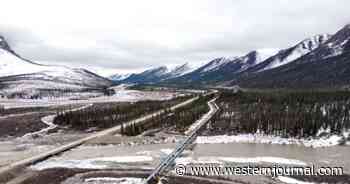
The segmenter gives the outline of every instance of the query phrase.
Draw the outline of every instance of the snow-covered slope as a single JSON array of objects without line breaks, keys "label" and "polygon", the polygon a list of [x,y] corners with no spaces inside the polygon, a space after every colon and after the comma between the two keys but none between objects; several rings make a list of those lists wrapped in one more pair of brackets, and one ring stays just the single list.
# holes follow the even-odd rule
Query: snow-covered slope
[{"label": "snow-covered slope", "polygon": [[110,80],[115,81],[121,81],[131,76],[133,74],[131,73],[129,74],[115,74],[108,77]]},{"label": "snow-covered slope", "polygon": [[162,67],[158,67],[150,69],[138,74],[133,74],[124,80],[123,80],[119,82],[128,83],[154,83],[159,81],[162,80],[169,71],[167,67],[165,66],[160,66]]},{"label": "snow-covered slope", "polygon": [[167,83],[186,84],[206,84],[219,81],[228,80],[232,78],[236,75],[260,63],[275,53],[274,51],[270,50],[269,51],[265,50],[252,51],[243,56],[239,57],[223,57],[215,59],[193,71],[184,75],[166,81]]},{"label": "snow-covered slope", "polygon": [[335,34],[323,44],[313,52],[308,55],[307,58],[311,61],[319,60],[341,55],[342,54],[347,51],[347,53],[350,49],[350,24],[349,24],[345,26]]},{"label": "snow-covered slope", "polygon": [[190,66],[189,63],[185,63],[185,64],[177,66],[174,68],[167,74],[169,76],[166,78],[170,79],[168,78],[173,78],[181,76],[191,72],[196,69],[195,68],[195,67]]},{"label": "snow-covered slope", "polygon": [[[231,63],[236,63],[240,65],[240,69],[234,72],[236,73],[241,72],[256,65],[261,63],[262,62],[267,58],[271,56],[272,55],[267,55],[266,53],[262,53],[258,51],[252,51],[246,55],[238,58],[232,61]],[[229,62],[228,64],[230,64]]]},{"label": "snow-covered slope", "polygon": [[[309,41],[305,46],[312,46],[307,48],[313,50],[294,60],[281,66],[261,72],[246,72],[230,82],[228,86],[240,85],[238,86],[249,88],[349,88],[350,74],[350,25],[347,25],[330,37],[328,35],[321,39],[321,37],[317,37],[316,41],[312,42]],[[294,47],[288,50],[295,51]],[[302,45],[295,48],[303,48]],[[267,61],[273,61],[270,57]],[[254,67],[255,71],[260,71],[255,67]],[[268,63],[265,60],[262,64]]]},{"label": "snow-covered slope", "polygon": [[211,61],[205,65],[196,70],[195,72],[200,73],[210,72],[215,71],[219,69],[220,69],[220,67],[236,59],[237,57],[230,58],[226,57],[220,57],[222,58],[217,58]]},{"label": "snow-covered slope", "polygon": [[260,72],[266,70],[272,69],[289,63],[309,53],[317,48],[322,44],[326,42],[326,41],[332,36],[328,34],[325,34],[321,35],[317,35],[310,38],[304,40],[294,46],[290,48],[279,51],[277,54],[269,58],[260,64],[253,68],[251,68],[249,72]]},{"label": "snow-covered slope", "polygon": [[36,94],[40,91],[60,90],[61,91],[74,91],[104,88],[109,86],[112,84],[109,80],[99,76],[89,71],[82,69],[77,69],[61,66],[57,66],[41,65],[22,58],[12,50],[4,38],[0,36],[0,94],[7,96],[17,93],[26,96]]},{"label": "snow-covered slope", "polygon": [[120,82],[127,83],[154,83],[184,75],[194,70],[194,68],[192,67],[187,63],[180,65],[173,68],[174,69],[169,69],[168,67],[164,66],[154,68],[146,70],[144,72],[137,74],[133,74],[123,80],[119,80]]}]

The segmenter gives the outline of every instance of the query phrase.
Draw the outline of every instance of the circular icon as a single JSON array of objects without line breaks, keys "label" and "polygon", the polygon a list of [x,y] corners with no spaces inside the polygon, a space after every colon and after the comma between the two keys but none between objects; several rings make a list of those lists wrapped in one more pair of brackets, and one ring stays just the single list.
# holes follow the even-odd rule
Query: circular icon
[{"label": "circular icon", "polygon": [[182,164],[178,164],[177,166],[176,164],[175,171],[178,176],[184,176],[186,173],[186,166]]}]

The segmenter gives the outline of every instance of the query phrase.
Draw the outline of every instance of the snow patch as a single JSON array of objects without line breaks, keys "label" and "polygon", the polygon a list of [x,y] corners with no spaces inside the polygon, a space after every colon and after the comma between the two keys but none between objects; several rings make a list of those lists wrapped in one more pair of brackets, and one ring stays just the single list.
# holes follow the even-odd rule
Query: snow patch
[{"label": "snow patch", "polygon": [[185,63],[185,64],[177,66],[176,66],[172,69],[171,70],[168,74],[169,75],[168,79],[178,77],[189,73],[195,70],[196,69],[198,68],[191,66],[187,63]]},{"label": "snow patch", "polygon": [[324,34],[322,35],[317,35],[313,37],[306,39],[294,46],[292,51],[286,57],[282,58],[281,59],[280,54],[284,54],[286,50],[282,50],[278,54],[274,56],[274,60],[265,67],[262,69],[258,71],[260,72],[266,70],[272,69],[289,63],[309,53],[317,48],[322,44],[326,42],[331,36],[332,35]]},{"label": "snow patch", "polygon": [[[234,59],[228,59],[230,58],[222,57],[224,58],[220,58],[213,61],[208,65],[204,68],[202,70],[200,73],[204,73],[210,71],[214,71],[218,69],[219,67],[220,66],[225,64],[233,60]],[[236,58],[235,56],[234,60]]]},{"label": "snow patch", "polygon": [[32,169],[39,170],[43,170],[51,168],[72,168],[91,169],[104,169],[108,168],[110,164],[117,163],[121,164],[122,163],[132,163],[145,162],[149,162],[153,161],[153,158],[149,156],[121,156],[117,157],[105,157],[89,159],[81,160],[50,160],[38,163],[38,164],[31,166]]},{"label": "snow patch", "polygon": [[126,79],[132,75],[132,73],[128,73],[130,74],[116,74],[109,77],[108,78],[114,81],[120,81]]},{"label": "snow patch", "polygon": [[350,130],[346,130],[342,135],[332,135],[319,138],[310,138],[306,139],[304,138],[300,139],[294,138],[283,138],[279,136],[266,135],[260,134],[244,134],[234,135],[228,136],[230,135],[208,136],[200,136],[196,138],[196,143],[201,144],[206,144],[229,143],[254,143],[271,144],[275,144],[286,145],[293,144],[316,148],[333,146],[338,145],[342,142],[343,139],[348,139]]},{"label": "snow patch", "polygon": [[289,165],[297,165],[304,166],[308,165],[305,162],[293,159],[290,159],[278,157],[219,157],[218,160],[226,162],[243,163],[275,163]]},{"label": "snow patch", "polygon": [[235,163],[253,163],[255,164],[266,163],[281,164],[288,165],[307,166],[307,163],[304,162],[299,160],[285,158],[277,157],[200,157],[196,159],[194,159],[191,157],[180,157],[175,160],[176,165],[177,164],[181,164],[185,165],[190,164],[214,164]]},{"label": "snow patch", "polygon": [[259,60],[260,62],[265,60],[274,55],[278,53],[278,49],[270,48],[262,48],[264,49],[259,49],[257,50],[259,58]]},{"label": "snow patch", "polygon": [[165,154],[168,155],[169,155],[175,150],[171,149],[161,149],[160,151]]}]

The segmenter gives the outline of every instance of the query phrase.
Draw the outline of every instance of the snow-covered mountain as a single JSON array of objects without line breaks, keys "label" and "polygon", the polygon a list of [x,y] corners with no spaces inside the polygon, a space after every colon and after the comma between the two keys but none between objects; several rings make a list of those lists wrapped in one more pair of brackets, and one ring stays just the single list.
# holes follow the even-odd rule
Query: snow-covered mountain
[{"label": "snow-covered mountain", "polygon": [[318,35],[305,39],[293,46],[275,53],[271,52],[267,53],[260,50],[251,52],[241,57],[223,57],[217,58],[192,71],[186,72],[182,72],[174,77],[169,77],[171,72],[168,68],[164,67],[153,69],[134,76],[131,81],[137,81],[137,83],[160,83],[164,85],[187,86],[195,86],[199,85],[204,86],[240,85],[248,87],[274,87],[274,88],[295,86],[310,87],[345,85],[350,85],[350,65],[350,31],[350,24],[346,26],[333,35],[325,34]]},{"label": "snow-covered mountain", "polygon": [[[310,47],[312,50],[300,57],[281,66],[259,72],[252,73],[254,72],[246,73],[231,81],[229,85],[239,85],[244,87],[263,88],[321,88],[346,87],[350,86],[350,25],[347,25],[330,37],[328,35],[323,37],[319,36],[313,41],[306,42],[306,45],[315,45]],[[295,48],[304,48],[302,43]],[[267,61],[271,61],[270,57]]]},{"label": "snow-covered mountain", "polygon": [[186,74],[191,72],[196,69],[196,68],[189,65],[189,63],[185,63],[185,64],[177,66],[171,70],[170,71],[167,75],[169,76],[165,79],[168,79],[178,77]]},{"label": "snow-covered mountain", "polygon": [[140,73],[136,74],[132,74],[127,78],[119,82],[128,83],[154,83],[158,82],[163,79],[164,79],[165,75],[169,72],[168,68],[166,66],[162,66],[160,67],[152,68]]},{"label": "snow-covered mountain", "polygon": [[266,58],[271,56],[275,52],[270,52],[268,53],[260,51],[252,51],[245,55],[240,57],[223,57],[215,59],[193,71],[179,77],[170,79],[165,81],[167,83],[188,84],[192,83],[201,84],[206,84],[219,81],[228,80],[234,77],[241,72],[260,63],[266,59]]},{"label": "snow-covered mountain", "polygon": [[325,59],[343,54],[345,52],[349,51],[350,47],[350,24],[349,24],[345,26],[323,44],[308,55],[304,60],[314,61],[317,60]]},{"label": "snow-covered mountain", "polygon": [[247,72],[260,72],[266,70],[272,69],[289,63],[309,53],[317,48],[328,40],[328,39],[332,36],[328,34],[325,34],[321,35],[317,35],[310,38],[308,38],[300,42],[292,47],[279,51],[277,54],[270,57],[264,61],[246,71]]},{"label": "snow-covered mountain", "polygon": [[132,74],[126,78],[122,80],[114,80],[113,78],[109,78],[115,81],[117,81],[125,83],[155,83],[168,79],[179,77],[188,73],[194,70],[194,68],[192,67],[187,63],[184,64],[180,65],[173,68],[174,69],[169,69],[168,67],[164,66],[153,68],[146,70],[145,71],[138,74]]},{"label": "snow-covered mountain", "polygon": [[16,94],[20,94],[20,96],[29,96],[36,95],[42,91],[79,91],[93,89],[101,89],[109,86],[113,83],[109,80],[84,69],[77,69],[61,66],[42,65],[25,59],[20,56],[14,51],[13,51],[2,35],[0,38],[0,94],[7,96],[10,96]]},{"label": "snow-covered mountain", "polygon": [[127,74],[115,74],[108,77],[110,80],[115,81],[121,81],[131,76],[133,74],[131,73]]},{"label": "snow-covered mountain", "polygon": [[236,59],[238,57],[227,58],[229,57],[220,57],[222,58],[217,58],[213,60],[199,68],[195,71],[193,72],[199,73],[212,72],[217,70],[221,68],[220,67],[231,61]]}]

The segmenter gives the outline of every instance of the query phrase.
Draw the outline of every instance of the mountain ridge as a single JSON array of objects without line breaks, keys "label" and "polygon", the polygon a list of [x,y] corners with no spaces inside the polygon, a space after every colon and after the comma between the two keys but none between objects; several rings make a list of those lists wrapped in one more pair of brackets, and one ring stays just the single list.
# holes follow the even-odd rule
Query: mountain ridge
[{"label": "mountain ridge", "polygon": [[251,88],[328,88],[326,87],[335,88],[347,88],[350,84],[350,26],[345,26],[337,32],[325,42],[309,53],[285,65],[269,70],[254,74],[244,75],[225,84],[229,86],[236,85]]}]

